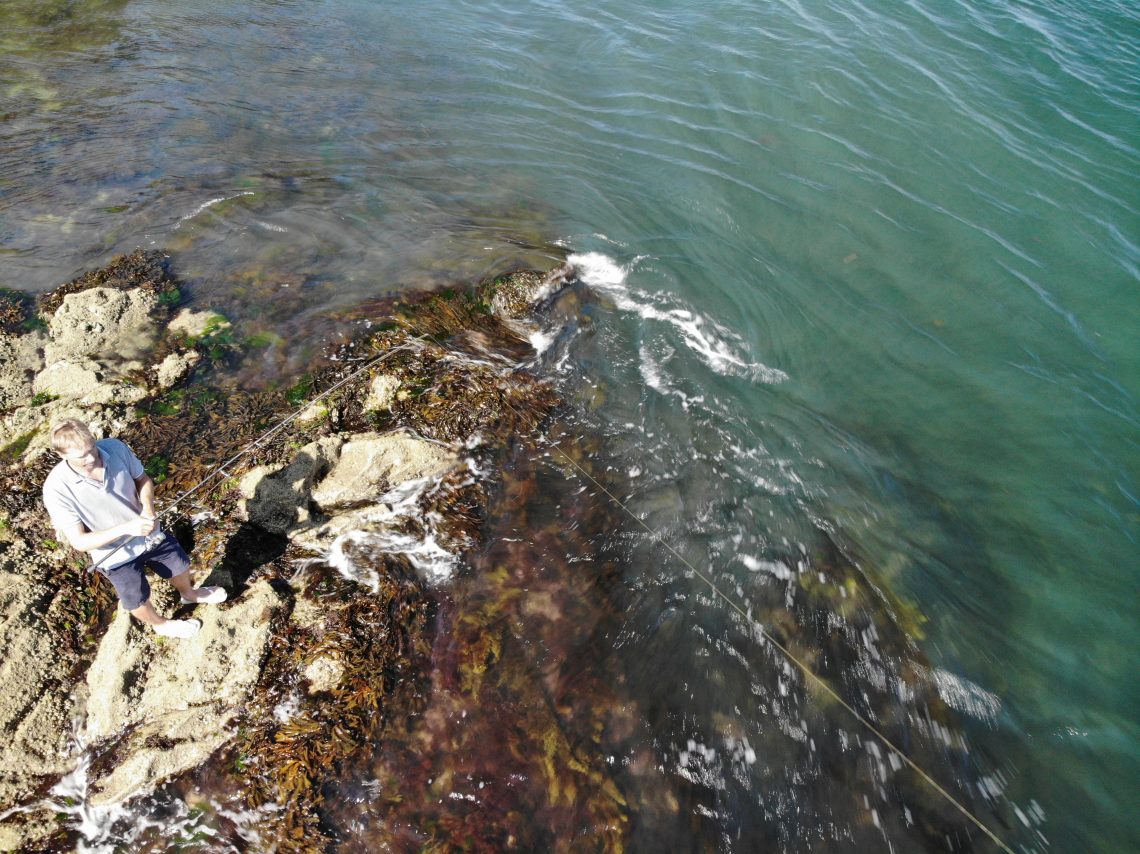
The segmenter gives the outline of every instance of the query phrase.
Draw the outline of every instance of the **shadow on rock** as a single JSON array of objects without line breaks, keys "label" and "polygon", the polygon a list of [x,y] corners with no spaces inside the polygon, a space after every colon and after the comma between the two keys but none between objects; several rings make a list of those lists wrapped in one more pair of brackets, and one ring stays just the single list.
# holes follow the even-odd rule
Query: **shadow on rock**
[{"label": "shadow on rock", "polygon": [[200,586],[223,586],[233,600],[237,598],[248,588],[250,579],[257,570],[283,556],[289,541],[285,536],[268,532],[255,524],[243,523],[228,541],[221,561],[213,567],[208,576],[199,582]]}]

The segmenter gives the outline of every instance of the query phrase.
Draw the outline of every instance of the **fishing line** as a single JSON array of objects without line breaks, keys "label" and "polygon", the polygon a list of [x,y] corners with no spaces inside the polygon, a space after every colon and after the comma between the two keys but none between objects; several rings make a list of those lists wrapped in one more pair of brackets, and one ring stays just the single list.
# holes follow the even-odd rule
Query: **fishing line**
[{"label": "fishing line", "polygon": [[[717,586],[711,577],[697,568],[674,548],[660,533],[648,525],[624,503],[556,444],[551,444],[554,450],[582,476],[588,480],[689,570],[708,585],[712,592],[738,613],[808,678],[845,709],[905,764],[972,823],[1006,854],[1016,853],[985,824],[855,708],[845,701],[834,688],[774,637],[737,602]],[[160,512],[156,518],[161,518],[219,474],[296,419],[312,405],[325,398],[398,351],[412,349],[409,344],[402,344],[379,355],[301,406],[294,412],[267,430],[233,456],[219,465],[199,483],[186,491]],[[501,402],[521,420],[523,415],[504,397]],[[423,337],[442,347],[441,343],[429,334]]]},{"label": "fishing line", "polygon": [[[400,351],[412,349],[409,344],[402,344],[390,349],[370,360],[356,370],[313,398],[307,401],[286,417],[269,428],[252,441],[244,446],[234,455],[216,466],[197,484],[184,492],[155,515],[156,524],[164,516],[170,513],[181,503],[204,486],[216,476],[220,474],[229,477],[226,469],[292,422],[313,405],[354,380],[363,373]],[[123,546],[118,546],[98,562],[94,563],[89,569],[96,570]],[[162,541],[156,538],[154,545]],[[148,542],[153,535],[147,535]]]},{"label": "fishing line", "polygon": [[872,733],[891,751],[975,825],[1003,851],[1009,854],[1015,854],[996,834],[889,739],[863,715],[848,703],[821,677],[774,637],[738,603],[718,587],[711,577],[698,569],[682,555],[657,531],[649,526],[624,503],[556,444],[552,444],[553,449],[578,472],[606,495],[610,500],[643,528],[655,540],[709,586],[713,592],[757,629],[766,640]]}]

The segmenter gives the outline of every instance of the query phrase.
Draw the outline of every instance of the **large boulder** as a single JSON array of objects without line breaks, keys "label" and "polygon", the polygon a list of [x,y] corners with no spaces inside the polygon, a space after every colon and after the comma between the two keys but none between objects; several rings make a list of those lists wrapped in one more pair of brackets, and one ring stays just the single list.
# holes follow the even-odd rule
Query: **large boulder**
[{"label": "large boulder", "polygon": [[140,358],[153,347],[157,331],[151,315],[159,300],[153,291],[142,289],[121,290],[113,288],[97,287],[66,295],[50,321],[49,328],[50,341],[45,350],[45,360],[49,365],[60,359],[73,360],[89,357],[104,360],[128,361]]},{"label": "large boulder", "polygon": [[267,650],[272,618],[283,602],[267,581],[258,581],[239,600],[222,607],[199,606],[193,615],[204,623],[198,635],[188,640],[162,639],[123,612],[119,612],[100,645],[87,677],[89,692],[86,720],[81,739],[91,749],[101,749],[114,739],[120,740],[115,749],[116,763],[92,780],[90,802],[95,805],[121,802],[137,792],[148,791],[169,777],[198,766],[235,734],[230,725],[249,700]]},{"label": "large boulder", "polygon": [[312,546],[305,534],[319,528],[340,531],[345,525],[336,523],[342,517],[347,525],[375,508],[383,495],[402,483],[441,475],[457,464],[458,456],[445,447],[402,431],[389,434],[361,434],[351,437],[328,437],[302,447],[291,462],[277,468],[257,467],[241,480],[242,507],[248,520],[273,533],[285,534]]},{"label": "large boulder", "polygon": [[358,435],[344,443],[336,460],[327,473],[313,488],[312,500],[323,513],[332,516],[339,510],[346,510],[377,502],[377,498],[397,485],[412,480],[441,475],[458,462],[455,454],[445,447],[422,439],[404,431],[383,435],[371,433]]}]

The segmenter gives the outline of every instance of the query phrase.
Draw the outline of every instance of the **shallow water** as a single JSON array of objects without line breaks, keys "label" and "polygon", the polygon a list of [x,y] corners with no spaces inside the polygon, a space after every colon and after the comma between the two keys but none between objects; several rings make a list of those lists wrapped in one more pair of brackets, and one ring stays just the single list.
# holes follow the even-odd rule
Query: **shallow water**
[{"label": "shallow water", "polygon": [[[629,505],[748,606],[783,560],[829,531],[869,574],[926,619],[915,637],[970,743],[971,768],[947,772],[977,796],[983,778],[1016,818],[1001,834],[1026,850],[1132,850],[1139,842],[1130,816],[1137,763],[1136,619],[1137,455],[1137,153],[1140,17],[1128,3],[974,2],[953,7],[917,1],[886,10],[828,2],[753,4],[512,4],[411,2],[391,11],[366,2],[16,2],[0,9],[0,285],[40,292],[135,245],[168,247],[194,298],[231,314],[243,335],[264,337],[247,367],[250,383],[287,375],[349,327],[336,312],[378,294],[482,276],[521,263],[545,267],[570,252],[601,299],[584,307],[588,331],[549,350],[546,364],[581,404],[583,429],[603,431],[630,484]],[[723,639],[730,610],[658,548],[641,541],[624,550],[630,620],[609,654],[660,712],[656,760],[668,773],[713,793],[693,841],[729,850],[744,816],[772,813],[774,827],[811,827],[811,821],[765,802],[782,768],[762,755],[741,763],[738,733],[765,727],[756,710],[720,699],[748,695],[755,673]]]}]

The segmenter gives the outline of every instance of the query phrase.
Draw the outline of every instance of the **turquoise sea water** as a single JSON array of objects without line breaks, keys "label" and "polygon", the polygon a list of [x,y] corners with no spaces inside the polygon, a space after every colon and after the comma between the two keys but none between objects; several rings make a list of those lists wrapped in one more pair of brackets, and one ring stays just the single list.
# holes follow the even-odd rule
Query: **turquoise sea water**
[{"label": "turquoise sea water", "polygon": [[[249,370],[270,378],[301,366],[336,330],[328,311],[386,291],[485,275],[522,261],[544,267],[570,252],[605,299],[595,312],[590,357],[573,368],[609,391],[591,419],[629,459],[633,503],[731,590],[822,528],[849,544],[875,578],[927,618],[918,647],[963,697],[961,714],[980,778],[1013,807],[1014,825],[999,829],[1019,850],[1126,851],[1140,847],[1134,820],[1138,781],[1137,601],[1140,204],[1140,12],[1127,2],[809,2],[692,4],[607,0],[576,3],[407,2],[4,2],[0,4],[0,285],[40,292],[137,245],[167,246],[197,299],[221,306],[249,332],[272,329],[291,341]],[[696,662],[677,662],[679,730],[658,758],[682,774],[695,748],[725,754],[725,732],[681,695],[713,690]],[[718,601],[676,587],[670,606],[690,614],[685,637],[717,668]],[[747,780],[722,801],[711,844],[733,849],[731,830],[752,807]],[[628,577],[669,587],[683,568],[632,559]],[[290,298],[266,304],[267,288]]]}]

